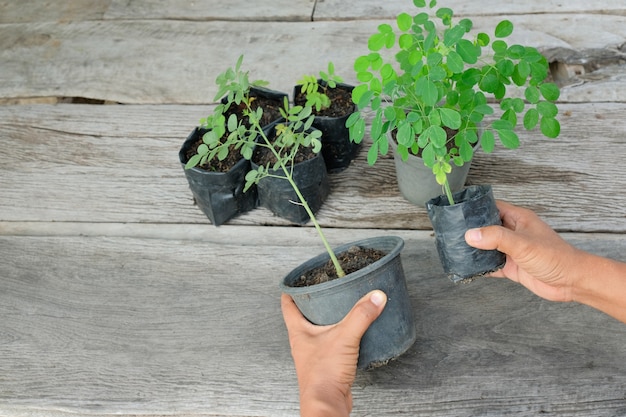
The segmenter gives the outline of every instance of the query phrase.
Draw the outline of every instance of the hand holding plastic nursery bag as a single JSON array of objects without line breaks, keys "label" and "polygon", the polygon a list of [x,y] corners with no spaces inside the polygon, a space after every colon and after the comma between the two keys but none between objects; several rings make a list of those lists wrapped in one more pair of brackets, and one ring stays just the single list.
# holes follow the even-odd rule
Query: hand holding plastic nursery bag
[{"label": "hand holding plastic nursery bag", "polygon": [[447,197],[443,195],[430,200],[425,204],[435,232],[436,245],[443,268],[453,282],[466,282],[502,268],[505,264],[506,258],[504,254],[496,250],[487,250],[479,249],[469,246],[465,240],[465,234],[468,229],[493,225],[502,225],[500,215],[490,186],[471,186],[452,196],[456,204],[450,205]]}]

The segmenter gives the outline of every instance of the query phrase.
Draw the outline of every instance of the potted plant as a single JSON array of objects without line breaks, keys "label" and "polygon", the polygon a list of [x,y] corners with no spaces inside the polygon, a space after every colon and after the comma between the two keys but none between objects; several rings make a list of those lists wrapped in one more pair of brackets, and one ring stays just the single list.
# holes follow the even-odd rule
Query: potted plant
[{"label": "potted plant", "polygon": [[[302,224],[307,223],[310,219],[307,207],[297,202],[305,200],[310,211],[315,214],[322,205],[329,193],[330,185],[323,156],[313,144],[322,146],[320,139],[322,132],[312,127],[311,107],[290,106],[285,97],[284,107],[280,109],[284,121],[264,129],[260,126],[259,137],[255,144],[255,150],[251,159],[252,174],[257,174],[253,181],[248,181],[244,190],[250,189],[256,184],[258,193],[259,205],[268,208],[275,214],[292,222]],[[289,168],[289,180],[285,181],[284,169]],[[289,166],[281,166],[281,160],[289,161]],[[250,140],[251,136],[244,136],[244,141]],[[301,194],[295,192],[294,183]]]},{"label": "potted plant", "polygon": [[[402,13],[397,16],[396,28],[382,23],[368,41],[369,54],[357,57],[354,66],[360,83],[353,91],[353,99],[360,110],[347,120],[352,141],[361,142],[365,132],[364,109],[371,107],[373,114],[371,125],[372,144],[367,155],[368,163],[375,164],[379,154],[387,154],[391,145],[403,161],[411,155],[417,155],[445,197],[427,204],[429,210],[438,205],[452,206],[456,202],[454,191],[463,188],[465,178],[456,185],[450,183],[454,167],[467,167],[479,145],[486,154],[493,151],[497,137],[504,147],[514,149],[519,146],[519,138],[515,131],[519,121],[527,131],[538,127],[543,135],[550,138],[558,137],[560,125],[556,118],[558,110],[554,102],[559,98],[559,89],[554,83],[548,82],[549,64],[535,47],[508,44],[505,40],[513,31],[513,24],[507,20],[499,21],[492,36],[485,33],[470,34],[473,24],[468,18],[453,23],[453,11],[448,8],[436,8],[436,0],[431,0],[426,11],[419,10],[414,14]],[[425,0],[414,0],[415,6],[422,9],[427,7]],[[471,201],[476,199],[473,192],[458,195]],[[393,48],[397,49],[390,59],[381,52]],[[422,181],[412,177],[410,187],[419,187]],[[438,196],[425,194],[419,199],[426,201]],[[443,234],[434,223],[436,238]],[[493,116],[498,106],[502,113],[499,117]],[[523,98],[515,96],[514,90],[523,92]],[[461,240],[465,230],[459,230],[456,234]],[[489,189],[479,187],[475,192],[480,193]]]},{"label": "potted plant", "polygon": [[311,107],[315,116],[313,126],[322,132],[322,152],[328,172],[339,172],[347,168],[358,152],[360,145],[350,140],[348,130],[345,125],[347,118],[356,111],[356,106],[353,102],[351,94],[354,86],[343,83],[343,79],[335,73],[334,64],[329,61],[327,71],[320,71],[319,76],[311,75],[304,75],[293,89],[294,105],[306,105]]},{"label": "potted plant", "polygon": [[[333,249],[326,238],[312,208],[293,173],[299,148],[310,148],[315,154],[321,151],[321,132],[311,128],[314,120],[311,106],[285,106],[282,111],[284,119],[274,128],[276,137],[272,137],[271,130],[262,128],[260,121],[262,110],[252,110],[244,95],[233,95],[232,100],[238,105],[243,103],[248,123],[242,123],[232,116],[224,124],[227,135],[224,141],[218,140],[216,135],[210,137],[217,142],[207,145],[212,149],[242,149],[243,156],[250,160],[256,151],[262,148],[273,154],[275,160],[260,164],[248,172],[244,189],[249,189],[269,178],[279,179],[289,184],[298,199],[290,203],[300,205],[307,213],[320,238],[326,252],[297,267],[283,279],[281,285],[284,291],[291,294],[300,310],[312,323],[325,324],[339,322],[360,298],[373,289],[380,289],[388,293],[388,302],[382,314],[368,330],[361,343],[360,368],[366,368],[381,365],[398,356],[409,348],[415,340],[416,334],[413,317],[400,258],[403,241],[395,237],[386,237],[356,242]],[[231,71],[229,77],[234,83],[245,83],[245,78],[237,71]],[[323,280],[310,281],[300,279],[304,275],[318,276],[319,269],[324,269]],[[364,263],[354,261],[362,260],[361,253],[369,255]],[[326,263],[330,263],[330,268],[324,268]]]},{"label": "potted plant", "polygon": [[[266,82],[262,81],[247,82],[247,73],[245,73],[246,81],[239,90],[233,90],[240,85],[231,83],[227,74],[221,74],[217,79],[218,91],[214,100],[222,99],[210,115],[200,120],[200,125],[193,130],[184,142],[179,151],[179,160],[183,166],[185,174],[196,203],[214,225],[219,226],[238,214],[251,210],[257,206],[257,192],[254,187],[244,193],[245,176],[250,169],[250,162],[240,152],[251,152],[247,147],[229,149],[216,145],[226,137],[225,121],[233,114],[238,120],[245,121],[244,110],[228,97],[240,96],[252,104],[253,109],[262,108],[263,112],[261,127],[271,126],[280,119],[279,109],[287,94],[265,88]],[[234,71],[238,71],[241,66],[243,58],[241,56]]]}]

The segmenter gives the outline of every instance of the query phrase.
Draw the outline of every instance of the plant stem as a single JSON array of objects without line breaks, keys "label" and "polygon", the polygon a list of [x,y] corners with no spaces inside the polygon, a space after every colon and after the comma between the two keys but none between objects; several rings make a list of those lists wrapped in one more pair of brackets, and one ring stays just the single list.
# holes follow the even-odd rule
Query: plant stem
[{"label": "plant stem", "polygon": [[257,123],[256,124],[263,139],[278,161],[280,161],[280,166],[285,176],[285,178],[290,184],[308,215],[325,247],[335,268],[337,275],[340,278],[346,275],[337,258],[333,250],[325,236],[314,214],[293,178],[292,172],[293,170],[293,162],[290,170],[286,165],[284,159],[274,147],[267,137],[267,136]]},{"label": "plant stem", "polygon": [[453,205],[455,204],[450,187],[447,177],[443,185],[444,190],[446,195],[448,199],[449,205]]},{"label": "plant stem", "polygon": [[340,278],[346,275],[337,258],[333,250],[322,231],[321,227],[317,221],[314,214],[310,208],[306,200],[301,193],[298,187],[293,179],[291,175],[287,175],[288,171],[284,164],[281,164],[281,166],[286,175],[286,179],[287,179],[294,190],[300,201],[310,218],[329,255],[332,262],[336,270],[337,276]]}]

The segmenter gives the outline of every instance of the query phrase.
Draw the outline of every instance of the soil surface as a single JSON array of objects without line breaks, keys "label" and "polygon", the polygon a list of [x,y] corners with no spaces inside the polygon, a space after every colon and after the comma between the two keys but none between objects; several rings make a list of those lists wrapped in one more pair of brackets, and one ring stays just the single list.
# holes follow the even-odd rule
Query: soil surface
[{"label": "soil surface", "polygon": [[[357,271],[379,260],[388,253],[379,250],[354,246],[336,256],[346,275]],[[323,283],[338,278],[335,268],[331,260],[325,264],[312,270],[308,271],[300,277],[294,283],[293,287],[303,287]]]},{"label": "soil surface", "polygon": [[[350,114],[355,110],[354,104],[352,101],[352,97],[351,92],[339,86],[333,89],[330,88],[326,89],[325,93],[329,98],[332,104],[327,109],[321,109],[318,113],[313,107],[313,114],[318,116],[335,117],[341,117]],[[300,92],[300,88],[297,88],[297,92],[294,98],[294,104],[299,105],[304,105],[306,102],[306,96]]]},{"label": "soil surface", "polygon": [[[261,121],[261,126],[265,126],[281,117],[279,109],[283,105],[280,100],[269,99],[264,97],[255,97],[251,104],[253,110],[259,107],[263,107],[263,115]],[[228,172],[242,157],[238,150],[231,147],[227,157],[221,161],[215,158],[197,167],[212,172]],[[246,106],[242,104],[238,107],[232,106],[225,112],[225,117],[227,121],[231,114],[236,114],[239,120],[243,120],[245,125],[248,119],[243,117],[243,111]],[[192,145],[186,153],[187,160],[197,153],[198,146],[203,143],[202,138],[204,131],[199,136],[198,140]],[[224,139],[228,136],[228,132],[221,138]]]},{"label": "soil surface", "polygon": [[[272,165],[277,162],[277,160],[273,152],[269,148],[265,147],[257,146],[255,149],[252,159],[253,162],[260,166],[267,166],[268,163]],[[317,154],[313,152],[312,148],[308,147],[301,146],[298,150],[294,158],[293,163],[294,165],[307,160],[314,158]]]}]

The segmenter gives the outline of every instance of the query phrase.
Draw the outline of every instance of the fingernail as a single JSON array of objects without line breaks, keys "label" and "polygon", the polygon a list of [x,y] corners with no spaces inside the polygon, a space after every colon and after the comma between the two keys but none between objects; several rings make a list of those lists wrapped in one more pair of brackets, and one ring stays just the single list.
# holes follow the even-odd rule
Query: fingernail
[{"label": "fingernail", "polygon": [[370,295],[370,300],[374,305],[379,306],[383,305],[385,302],[386,298],[385,294],[381,291],[375,291]]},{"label": "fingernail", "polygon": [[471,229],[467,231],[467,239],[473,242],[477,242],[481,240],[482,238],[482,233],[480,229]]}]

